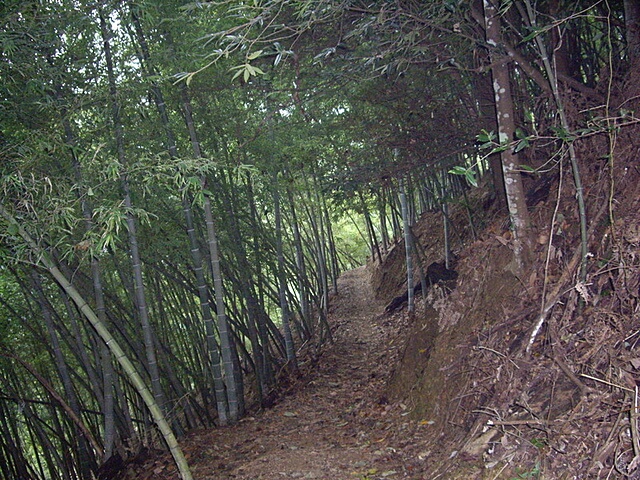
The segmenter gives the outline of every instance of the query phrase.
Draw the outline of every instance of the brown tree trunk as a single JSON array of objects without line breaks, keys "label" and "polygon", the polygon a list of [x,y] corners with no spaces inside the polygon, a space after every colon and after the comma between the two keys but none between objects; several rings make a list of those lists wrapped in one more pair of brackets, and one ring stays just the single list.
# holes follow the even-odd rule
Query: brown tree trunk
[{"label": "brown tree trunk", "polygon": [[[479,118],[482,128],[489,132],[497,130],[496,116],[492,78],[489,73],[481,73],[473,76],[473,84],[476,96],[478,102]],[[488,158],[495,198],[498,200],[501,209],[507,208],[507,202],[505,190],[501,159],[499,154],[493,152]],[[487,58],[483,64],[489,64],[490,60]]]}]

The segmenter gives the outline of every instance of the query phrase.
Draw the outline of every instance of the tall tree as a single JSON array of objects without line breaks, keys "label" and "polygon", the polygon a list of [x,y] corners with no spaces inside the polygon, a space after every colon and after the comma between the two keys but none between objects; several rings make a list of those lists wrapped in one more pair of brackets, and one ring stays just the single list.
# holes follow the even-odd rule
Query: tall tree
[{"label": "tall tree", "polygon": [[412,244],[410,226],[411,224],[409,216],[406,188],[406,184],[404,179],[402,179],[400,189],[400,198],[403,223],[406,265],[408,304],[408,311],[413,314],[414,308],[414,289],[412,249],[411,248]]},{"label": "tall tree", "polygon": [[[224,383],[218,343],[210,303],[208,286],[205,277],[202,255],[196,234],[195,227],[191,205],[192,201],[191,195],[186,188],[182,195],[182,204],[193,263],[202,314],[205,326],[216,400],[218,407],[219,422],[225,426],[229,421],[234,422],[238,420],[238,414],[235,372],[231,369],[232,363],[229,357],[225,363],[225,372],[227,380],[226,390]],[[154,79],[158,73],[153,65],[148,45],[136,7],[131,5],[131,14],[132,20],[140,47],[143,67],[150,85],[151,94],[159,114],[160,120],[166,135],[166,144],[170,158],[175,160],[178,156],[175,134],[170,124],[168,111],[162,90]],[[192,118],[190,118],[190,108],[185,108],[185,113],[187,124],[197,158],[201,158],[198,145]],[[227,350],[231,341],[229,331],[225,326],[225,319],[221,320],[223,328],[217,331],[223,349]],[[188,103],[186,87],[182,85],[183,98]],[[209,228],[207,234],[215,236],[215,230],[212,234]],[[231,353],[226,351],[223,355],[227,357]]]},{"label": "tall tree", "polygon": [[278,291],[281,313],[281,320],[284,332],[286,353],[287,361],[291,370],[295,372],[298,368],[290,321],[290,309],[287,297],[287,284],[284,258],[282,224],[282,216],[281,212],[278,173],[273,173],[273,195],[276,243]]},{"label": "tall tree", "polygon": [[483,0],[486,35],[486,41],[489,46],[492,65],[492,73],[498,131],[498,140],[502,147],[500,152],[505,189],[508,207],[514,234],[515,255],[519,270],[523,268],[527,260],[528,251],[531,247],[530,219],[520,172],[520,163],[513,143],[516,131],[515,114],[509,68],[510,59],[498,50],[503,46],[501,28],[501,15],[498,8],[492,0]]}]

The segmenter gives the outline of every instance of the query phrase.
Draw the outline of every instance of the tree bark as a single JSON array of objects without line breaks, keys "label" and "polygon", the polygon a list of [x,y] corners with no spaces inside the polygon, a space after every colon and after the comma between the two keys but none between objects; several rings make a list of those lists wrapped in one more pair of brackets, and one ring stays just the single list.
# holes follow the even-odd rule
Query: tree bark
[{"label": "tree bark", "polygon": [[529,248],[530,222],[521,176],[518,170],[519,166],[518,156],[515,152],[512,143],[515,137],[515,110],[511,91],[508,56],[500,52],[502,41],[500,15],[496,6],[491,0],[483,0],[485,20],[486,41],[490,48],[490,53],[492,68],[493,85],[498,131],[499,144],[504,148],[501,152],[501,159],[507,202],[514,238],[514,252],[518,271],[524,267]]},{"label": "tree bark", "polygon": [[409,313],[413,313],[414,309],[414,295],[413,272],[413,266],[411,246],[411,238],[409,214],[407,205],[405,181],[402,179],[400,187],[400,198],[403,223],[406,260],[406,264],[408,301],[408,305],[407,309]]}]

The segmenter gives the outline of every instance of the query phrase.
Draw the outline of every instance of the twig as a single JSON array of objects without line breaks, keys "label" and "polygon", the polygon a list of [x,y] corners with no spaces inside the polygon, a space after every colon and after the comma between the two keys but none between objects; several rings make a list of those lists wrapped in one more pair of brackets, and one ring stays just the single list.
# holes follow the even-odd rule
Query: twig
[{"label": "twig", "polygon": [[634,457],[637,458],[640,454],[640,444],[637,424],[638,414],[638,386],[635,386],[634,393],[633,407],[630,411],[630,426],[631,432],[632,442],[634,453]]},{"label": "twig", "polygon": [[497,476],[494,476],[493,480],[496,480],[501,474],[509,465],[508,461],[507,463],[506,461],[505,463],[500,470],[496,475]]},{"label": "twig", "polygon": [[566,363],[554,352],[553,359],[559,367],[563,372],[580,390],[582,395],[586,395],[590,389],[581,381],[579,379]]},{"label": "twig", "polygon": [[498,421],[488,420],[487,425],[499,426],[522,425],[547,425],[549,421],[538,419],[525,419],[521,420],[508,420]]},{"label": "twig", "polygon": [[624,412],[620,411],[610,431],[608,436],[603,445],[595,454],[592,461],[591,465],[587,471],[590,472],[598,462],[604,463],[604,456],[609,454],[609,450],[611,446],[611,442],[613,438],[617,431],[624,414]]},{"label": "twig", "polygon": [[549,266],[551,258],[551,254],[556,220],[561,200],[561,195],[563,183],[563,162],[559,161],[559,174],[557,198],[549,229],[549,238],[547,244],[544,272],[544,278],[543,289],[541,299],[542,308],[544,311],[548,281]]},{"label": "twig", "polygon": [[592,380],[617,388],[621,389],[628,392],[634,392],[634,390],[620,385],[615,384],[605,380],[585,374],[581,374],[580,376],[591,379]]},{"label": "twig", "polygon": [[516,369],[520,369],[520,368],[514,361],[509,358],[504,354],[498,351],[491,348],[479,345],[474,347],[475,349],[480,350],[486,350],[491,352],[499,356],[500,357],[505,358],[511,362],[516,368]]},{"label": "twig", "polygon": [[473,348],[480,350],[486,350],[496,354],[497,355],[501,357],[506,358],[506,355],[491,348],[479,345],[477,346],[476,346]]}]

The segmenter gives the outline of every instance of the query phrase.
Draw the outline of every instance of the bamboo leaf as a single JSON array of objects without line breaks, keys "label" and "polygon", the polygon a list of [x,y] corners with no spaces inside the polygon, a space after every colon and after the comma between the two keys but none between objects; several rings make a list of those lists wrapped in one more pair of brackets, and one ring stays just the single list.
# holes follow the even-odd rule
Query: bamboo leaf
[{"label": "bamboo leaf", "polygon": [[232,77],[232,81],[239,77],[243,72],[243,70],[237,70],[235,74]]},{"label": "bamboo leaf", "polygon": [[464,176],[468,183],[477,188],[478,184],[474,170],[470,168],[466,168],[462,166],[455,166],[447,172],[456,175],[460,175]]},{"label": "bamboo leaf", "polygon": [[537,27],[539,28],[534,28],[530,29],[532,30],[530,34],[526,36],[522,39],[521,43],[525,43],[533,39],[542,33],[544,33],[545,29],[541,28]]},{"label": "bamboo leaf", "polygon": [[514,153],[517,153],[525,148],[529,147],[531,145],[530,144],[527,138],[520,140],[516,145],[514,149]]}]

